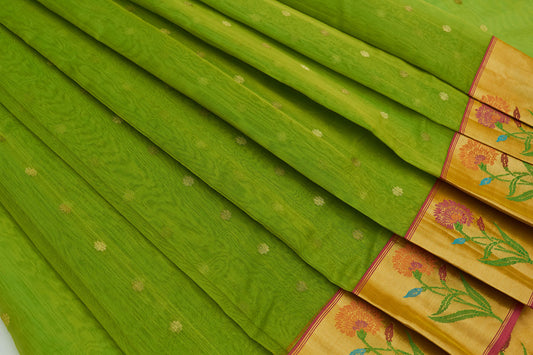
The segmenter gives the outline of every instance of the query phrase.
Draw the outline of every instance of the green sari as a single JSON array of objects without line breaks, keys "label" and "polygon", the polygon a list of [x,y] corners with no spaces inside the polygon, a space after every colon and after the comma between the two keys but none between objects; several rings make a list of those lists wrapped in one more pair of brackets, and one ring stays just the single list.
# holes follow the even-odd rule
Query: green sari
[{"label": "green sari", "polygon": [[[72,24],[31,0],[8,1],[0,12],[0,42],[6,50],[0,56],[0,101],[4,106],[0,132],[4,148],[0,199],[47,260],[105,330],[106,335],[125,353],[180,352],[260,353],[265,352],[307,351],[331,314],[339,331],[343,301],[366,305],[364,299],[416,331],[445,351],[495,351],[505,346],[521,308],[483,282],[528,305],[533,274],[528,263],[533,247],[526,235],[531,228],[453,189],[449,190],[469,209],[442,219],[437,211],[446,203],[431,200],[441,185],[435,182],[450,159],[448,149],[458,138],[453,119],[445,128],[439,117],[451,117],[446,110],[462,111],[469,98],[444,82],[378,49],[364,49],[354,61],[324,64],[329,50],[338,45],[347,51],[365,43],[328,27],[321,35],[328,41],[299,43],[298,36],[322,24],[271,1],[262,1],[249,8],[213,1],[205,1],[234,19],[227,18],[198,3],[135,1],[192,32],[194,36],[143,8],[121,0],[81,4],[40,1]],[[417,309],[407,312],[390,288],[400,288],[372,275],[386,274],[387,249],[393,261],[407,249],[418,255],[407,274],[421,282],[430,264],[435,282],[445,283],[449,294],[435,314],[467,314],[453,309],[458,292],[466,292],[478,305],[478,314],[451,321],[453,328],[427,320],[426,313],[440,297],[428,286],[412,288],[403,298],[416,298]],[[474,241],[468,228],[473,222],[486,235],[500,231],[506,248],[514,248],[512,268],[499,268],[488,250],[479,247],[476,255],[451,255],[445,246],[425,242],[447,236],[456,244]],[[391,347],[391,325],[379,336],[366,320],[347,332],[348,348],[362,340],[365,351],[377,351],[365,336],[375,336]],[[449,180],[479,198],[530,224],[529,201],[509,208],[500,204],[501,194],[479,195],[461,180]],[[454,332],[467,333],[481,314],[502,321],[498,336],[491,340],[494,324],[486,318],[471,341],[454,338]],[[405,346],[431,353],[440,351],[419,335],[394,335]],[[406,70],[414,80],[398,90],[406,77],[374,82],[375,72]],[[407,242],[399,242],[394,232],[482,280],[476,281]],[[511,153],[502,153],[502,164],[529,170],[527,163]],[[120,256],[94,273],[102,261],[87,254],[107,255],[120,246]],[[362,52],[381,60],[350,76],[358,61],[368,59]],[[276,21],[291,17],[303,21],[290,24],[292,32],[276,31]],[[417,227],[427,210],[433,221],[432,230]],[[234,21],[240,20],[292,48],[288,48]],[[41,306],[36,303],[6,313],[25,314]],[[468,215],[482,208],[485,214],[474,222]],[[417,111],[410,94],[423,99]],[[441,89],[456,93],[442,100]],[[24,289],[29,298],[39,286]],[[361,297],[337,292],[338,286]],[[195,302],[182,309],[193,293]],[[165,335],[159,321],[167,318]],[[43,339],[52,333],[35,330]],[[28,342],[28,349],[39,349],[37,344]],[[373,309],[376,319],[387,318]],[[144,311],[130,311],[132,303]],[[336,345],[325,335],[327,347]],[[261,70],[253,69],[232,55]],[[274,9],[282,14],[274,20]],[[224,50],[219,51],[198,38]],[[198,330],[188,334],[189,325]]]}]

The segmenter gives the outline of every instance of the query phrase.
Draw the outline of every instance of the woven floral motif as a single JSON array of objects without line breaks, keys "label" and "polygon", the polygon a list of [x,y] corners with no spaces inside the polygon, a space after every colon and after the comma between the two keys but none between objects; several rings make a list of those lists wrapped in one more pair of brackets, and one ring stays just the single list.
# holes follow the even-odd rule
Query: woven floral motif
[{"label": "woven floral motif", "polygon": [[473,221],[473,217],[472,213],[468,208],[461,204],[452,200],[444,200],[437,204],[434,213],[433,213],[436,220],[439,224],[449,229],[453,229],[456,223],[460,223],[463,225],[470,225]]},{"label": "woven floral motif", "polygon": [[[533,263],[533,261],[526,250],[517,242],[501,229],[496,222],[492,222],[497,229],[499,235],[492,235],[487,232],[485,222],[482,216],[475,217],[472,211],[467,207],[453,200],[445,199],[435,205],[433,213],[436,222],[447,228],[456,230],[459,235],[453,240],[452,244],[461,245],[468,242],[476,244],[483,248],[484,252],[483,258],[477,259],[483,263],[495,266],[505,266],[520,263]],[[473,221],[474,217],[476,221],[474,228],[469,228]],[[498,256],[494,255],[495,252]]]},{"label": "woven floral motif", "polygon": [[378,333],[383,327],[383,317],[378,310],[365,303],[356,301],[351,301],[351,303],[341,308],[335,317],[336,322],[335,327],[342,333],[348,336],[353,337],[361,330],[374,335]]},{"label": "woven floral motif", "polygon": [[[480,180],[479,186],[488,185],[495,181],[507,184],[509,189],[506,199],[513,201],[520,202],[526,201],[533,198],[533,166],[526,162],[514,160],[514,165],[510,167],[510,157],[505,153],[501,153],[495,149],[473,140],[469,139],[466,143],[459,148],[459,158],[464,167],[471,169],[481,171],[487,176]],[[524,166],[522,170],[516,168],[521,166],[520,165]],[[500,164],[495,165],[498,159]]]},{"label": "woven floral motif", "polygon": [[425,252],[421,249],[411,244],[406,244],[405,246],[395,251],[394,255],[392,259],[394,269],[403,276],[412,277],[415,270],[422,274],[431,275],[432,271],[437,267],[438,263],[437,259],[431,254]]},{"label": "woven floral motif", "polygon": [[461,146],[459,156],[462,163],[466,167],[475,170],[479,169],[479,165],[482,164],[489,165],[489,166],[494,164],[498,155],[497,151],[485,145],[473,140],[469,140],[465,145]]},{"label": "woven floral motif", "polygon": [[411,244],[404,243],[400,248],[396,250],[392,259],[393,267],[399,274],[408,277],[413,277],[419,282],[419,287],[412,288],[407,292],[403,298],[415,298],[425,293],[432,294],[434,297],[442,299],[439,308],[432,314],[427,316],[434,321],[442,323],[452,323],[471,318],[480,317],[491,317],[496,319],[500,322],[504,321],[493,312],[490,304],[486,298],[471,286],[461,273],[459,273],[462,288],[458,288],[454,287],[448,283],[450,277],[458,279],[457,276],[449,275],[448,269],[448,265],[438,261],[432,254],[426,252],[422,249]]},{"label": "woven floral motif", "polygon": [[500,112],[489,106],[482,104],[483,105],[476,109],[476,118],[478,118],[478,122],[483,125],[490,128],[495,128],[496,121],[505,124],[509,123],[510,119],[506,114]]}]

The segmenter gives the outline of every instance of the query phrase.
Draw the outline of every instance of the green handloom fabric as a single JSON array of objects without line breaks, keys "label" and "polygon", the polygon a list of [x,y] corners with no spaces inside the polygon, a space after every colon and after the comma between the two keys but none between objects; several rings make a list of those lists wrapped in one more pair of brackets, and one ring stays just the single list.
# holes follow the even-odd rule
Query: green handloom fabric
[{"label": "green handloom fabric", "polygon": [[[1,202],[29,236],[42,254],[52,262],[55,268],[93,314],[122,350],[128,353],[170,353],[178,351],[189,353],[235,352],[264,353],[264,349],[254,342],[229,318],[220,309],[216,303],[163,255],[65,164],[2,107],[1,132],[5,139],[1,144],[0,192]],[[306,294],[306,307],[312,307],[308,297],[319,299],[314,308],[320,308],[334,289],[316,288]],[[299,327],[303,327],[308,320],[304,318]],[[315,281],[327,288],[327,282]],[[296,312],[291,319],[297,323]],[[226,334],[220,334],[220,329],[224,329]]]},{"label": "green handloom fabric", "polygon": [[0,315],[14,339],[21,354],[33,354],[122,354],[120,350],[87,308],[39,252],[1,204],[0,206]]},{"label": "green handloom fabric", "polygon": [[[209,85],[198,85],[198,77],[187,78],[177,74],[177,70],[190,70],[192,75],[197,69],[186,64],[178,67],[176,62],[163,61],[158,55],[152,60],[167,67],[163,72],[192,93],[193,98],[203,101],[224,119],[233,123],[244,133],[252,138],[318,184],[381,224],[399,234],[404,234],[434,183],[435,179],[411,167],[400,160],[366,131],[352,125],[338,125],[341,129],[332,137],[338,137],[344,134],[351,134],[342,140],[347,144],[341,149],[343,142],[337,139],[338,146],[316,135],[321,133],[326,137],[334,126],[330,124],[331,118],[326,111],[321,110],[320,122],[309,113],[305,115],[289,115],[282,109],[278,109],[268,101],[220,70],[215,70],[214,65],[199,57],[190,48],[182,48],[187,51],[177,51],[177,46],[184,46],[162,33],[157,28],[145,25],[151,39],[143,42],[151,45],[155,43],[155,37],[167,44],[158,49],[141,52],[141,56],[156,52],[172,51],[178,61],[190,60],[203,63],[209,71],[209,75],[218,75],[220,88],[226,92],[222,99],[217,92],[214,77]],[[395,185],[402,186],[405,192],[403,198],[396,198],[391,191]],[[31,25],[35,20],[18,24],[22,27],[14,32],[23,36],[26,26]],[[134,16],[122,15],[141,25],[146,24]],[[393,213],[401,209],[412,213],[403,215]],[[27,38],[35,38],[36,30],[30,30]],[[367,181],[373,187],[361,185],[360,181]],[[5,15],[5,23],[15,21]],[[373,200],[371,204],[366,203],[366,197]],[[42,45],[39,49],[43,52],[46,47]],[[388,166],[388,171],[383,171],[383,166]],[[390,179],[390,175],[394,175],[394,183]],[[46,55],[53,55],[49,49]],[[101,92],[95,97],[103,97]],[[67,41],[65,45],[75,42]],[[182,58],[186,54],[191,57]],[[315,123],[321,124],[316,128]],[[148,130],[140,129],[143,133]],[[87,73],[82,76],[88,78]]]},{"label": "green handloom fabric", "polygon": [[[261,0],[256,2],[116,0],[97,0],[89,2],[34,0],[0,0],[0,119],[0,226],[7,228],[0,235],[0,269],[10,276],[0,280],[0,316],[10,325],[21,353],[220,353],[225,354],[286,353],[339,287],[351,291],[372,267],[392,234],[406,234],[439,175],[462,107],[468,98],[456,80],[466,81],[482,43],[490,35],[422,0],[403,5],[391,0],[362,4]],[[351,22],[357,9],[371,13],[369,35],[386,38],[370,44],[385,50],[402,48],[389,33],[394,30],[399,37],[413,32],[415,23],[424,34],[419,51],[428,52],[415,60],[375,48],[354,37],[338,31],[343,25],[332,20],[342,8]],[[472,40],[476,44],[454,59],[461,66],[451,74],[450,61],[425,58],[435,52],[435,23],[447,19],[453,31],[439,25],[448,36],[443,49],[451,51]],[[402,25],[397,21],[415,9],[431,14]],[[40,329],[47,317],[61,318],[54,327]],[[417,68],[422,60],[440,79]],[[379,30],[375,22],[384,18],[391,28]],[[1,208],[2,203],[24,231],[20,230]],[[67,331],[73,327],[64,340],[53,334]],[[385,301],[364,297],[379,307]],[[415,315],[400,315],[407,325]],[[490,266],[482,281],[490,284]],[[438,333],[428,338],[442,345]],[[383,334],[388,343],[392,328]],[[48,285],[55,291],[41,292]],[[43,268],[43,278],[34,271]],[[368,57],[379,60],[369,65]]]},{"label": "green handloom fabric", "polygon": [[[337,172],[337,165],[325,167],[331,172],[327,182],[310,175],[308,164],[296,163],[293,157],[287,157],[287,150],[280,151],[275,145],[281,143],[275,137],[284,126],[295,131],[271,105],[266,106],[258,101],[253,102],[248,90],[243,89],[241,80],[229,81],[227,77],[221,77],[220,71],[205,63],[201,58],[195,57],[195,67],[178,66],[183,73],[177,78],[177,67],[170,68],[170,63],[194,59],[182,55],[190,51],[179,43],[169,43],[169,37],[120,9],[112,2],[92,3],[90,8],[69,7],[68,3],[52,4],[42,2],[113,48],[216,113],[319,184],[325,187],[346,202],[353,205],[353,198],[345,193],[338,194],[339,183],[334,184],[332,178],[339,175],[343,186],[350,186],[351,179],[346,180],[346,172]],[[415,166],[436,176],[440,176],[454,132],[433,122],[378,94],[362,87],[362,91],[353,96],[344,94],[340,88],[318,93],[315,88],[331,83],[338,86],[344,80],[353,87],[359,84],[330,72],[322,73],[325,68],[305,65],[292,61],[290,52],[272,48],[265,50],[261,44],[261,38],[251,31],[224,20],[223,16],[201,6],[188,6],[188,3],[167,4],[164,11],[168,17],[178,17],[186,24],[192,24],[196,34],[215,42],[231,54],[243,53],[252,60],[269,61],[273,58],[278,60],[272,68],[280,68],[289,73],[287,65],[298,69],[297,74],[289,74],[290,80],[304,88],[303,92],[323,104],[323,100],[332,100],[338,111],[345,111],[344,115],[352,118],[363,127],[368,128],[404,159]],[[219,90],[217,85],[222,85],[235,105],[242,110],[255,111],[253,116],[262,118],[252,121],[243,119],[243,111],[228,110],[228,101],[220,102],[214,97]],[[312,155],[314,159],[326,156],[333,157],[338,153],[331,150],[331,146],[322,147],[320,142],[314,145],[318,148]],[[454,184],[468,190],[479,183],[476,177],[464,180],[455,180]],[[501,199],[506,199],[501,192],[493,196],[484,192],[484,201],[497,207]],[[508,208],[509,213],[523,220],[528,221],[521,213],[521,204],[516,202]],[[90,20],[90,12],[97,13],[104,18],[108,15],[104,28]],[[254,41],[253,47],[247,46],[245,50],[237,51],[237,46]],[[116,33],[128,33],[128,28],[137,28],[134,32],[120,38]],[[221,82],[215,85],[207,78],[212,74]],[[140,53],[135,47],[141,43],[146,50]],[[146,53],[167,53],[164,58]],[[350,105],[357,106],[358,113],[349,109]],[[391,106],[405,110],[398,114]],[[216,27],[229,28],[225,31],[218,31]],[[192,22],[186,20],[193,17],[197,20]],[[276,127],[279,132],[272,132],[272,127]],[[349,164],[346,159],[337,161]],[[264,126],[270,119],[271,125]],[[268,72],[268,67],[260,68]],[[150,41],[145,40],[147,36],[151,37]],[[379,111],[388,106],[385,111]]]},{"label": "green handloom fabric", "polygon": [[[422,0],[411,0],[405,4],[390,0],[357,1],[337,0],[328,1],[312,0],[279,0],[284,3],[356,37],[431,73],[464,92],[468,92],[491,38],[490,33],[482,31],[479,27],[467,22]],[[483,1],[483,7],[490,8],[491,4]]]},{"label": "green handloom fabric", "polygon": [[[298,180],[310,187],[295,196],[292,192],[302,190],[298,185],[274,174],[282,162],[270,159],[263,167],[256,162],[265,160],[265,154],[256,154],[253,160],[238,158],[254,147],[245,148],[240,146],[248,141],[237,132],[228,132],[226,141],[213,142],[213,138],[225,133],[209,128],[220,126],[215,120],[202,117],[199,108],[188,112],[198,118],[192,122],[180,112],[185,108],[164,87],[148,76],[143,80],[143,71],[105,50],[74,30],[52,15],[43,18],[42,22],[36,21],[39,17],[35,15],[29,25],[22,23],[13,26],[21,35],[116,112],[220,192],[265,226],[297,252],[300,256],[336,284],[348,290],[352,290],[391,233],[360,217],[303,179]],[[411,180],[424,175],[403,165],[369,136],[362,141],[365,132],[352,125],[339,125],[336,133],[328,123],[327,111],[316,109],[314,115],[309,114],[312,103],[277,85],[240,65],[231,65],[199,42],[190,42],[200,52],[220,68],[227,68],[228,73],[244,73],[247,79],[243,84],[252,88],[271,102],[283,103],[282,111],[295,99],[307,107],[305,126],[317,127],[337,143],[341,143],[347,153],[361,158],[352,163],[361,167],[357,182],[365,190],[359,191],[359,203],[355,206],[373,219],[380,221],[386,218],[384,225],[398,234],[405,234],[425,195],[411,209],[405,210],[404,199],[392,194],[393,185],[389,183],[391,173],[398,182],[399,176]],[[12,66],[5,65],[5,78],[12,77],[13,86],[17,88],[17,65],[23,59],[14,59]],[[51,33],[70,33],[61,37],[40,35],[38,39],[33,37],[33,28],[48,27]],[[400,228],[390,222],[400,209],[409,217]],[[54,131],[62,118],[60,114],[55,123],[47,122],[48,131],[63,140],[69,138]],[[388,193],[390,197],[385,199],[391,214],[383,214],[383,208],[373,201],[383,199]],[[73,53],[80,53],[80,65],[71,66],[72,59],[65,60],[67,53],[71,58]],[[426,191],[421,184],[410,187],[426,194],[434,183],[430,180]],[[112,75],[119,85],[113,85],[113,91],[106,85],[106,79]],[[319,208],[311,202],[316,198],[326,203],[327,208]],[[19,86],[13,93],[14,97],[20,96],[28,90]],[[199,142],[208,147],[217,144],[216,153],[199,146]],[[352,237],[373,236],[356,244]],[[149,106],[166,108],[159,112],[147,111]],[[35,68],[32,77],[47,69],[42,63],[41,69]],[[253,189],[254,193],[242,193],[255,184],[262,187]],[[191,37],[175,34],[184,44]],[[355,253],[365,255],[353,263],[352,258]],[[380,173],[380,166],[387,165],[390,171]],[[318,120],[310,121],[314,116],[324,116],[322,123]],[[302,111],[289,111],[296,119]],[[274,95],[274,89],[284,94],[290,101],[278,94]],[[238,165],[216,164],[223,160]],[[341,134],[348,131],[360,132],[356,135]],[[166,23],[152,21],[158,28]],[[375,182],[371,189],[367,188],[369,180]],[[115,195],[118,200],[123,192],[119,190]],[[334,261],[327,257],[331,254],[337,255]],[[131,98],[125,106],[123,97]],[[48,107],[47,102],[35,107]],[[198,137],[198,132],[206,133],[202,138]],[[309,134],[311,143],[317,138]],[[155,117],[147,122],[146,115]],[[278,196],[274,202],[270,196]],[[23,12],[31,13],[30,7]],[[335,238],[327,237],[334,232]],[[135,83],[129,79],[136,76]],[[181,136],[177,142],[174,136]],[[201,155],[198,148],[206,153]],[[59,53],[55,48],[63,48]],[[39,100],[37,91],[35,100]]]},{"label": "green handloom fabric", "polygon": [[[114,99],[112,108],[119,108],[121,116],[149,133],[160,146],[169,149],[178,160],[187,164],[195,172],[257,219],[299,253],[303,258],[337,284],[349,290],[353,289],[372,261],[392,234],[347,206],[285,165],[238,132],[214,117],[205,116],[201,107],[185,99],[139,69],[120,60],[114,70],[115,75],[124,72],[124,79],[135,73],[136,89],[106,97]],[[4,30],[0,32],[0,42],[13,50],[0,58],[4,82],[0,87],[3,93],[1,101],[50,146],[76,169],[111,201],[143,231],[150,235],[157,236],[171,233],[176,220],[180,218],[179,211],[169,211],[170,216],[161,215],[161,210],[150,211],[144,204],[131,203],[122,198],[130,193],[142,199],[142,188],[157,196],[164,196],[174,187],[151,182],[145,188],[128,181],[133,162],[117,161],[104,163],[102,157],[106,155],[106,148],[113,149],[128,141],[128,153],[133,157],[152,157],[147,153],[157,148],[149,142],[135,138],[134,132],[112,122],[122,120],[85,95],[81,90],[8,32]],[[163,180],[172,163],[166,155],[164,167],[156,155],[153,162],[133,165],[134,171],[155,181]],[[92,131],[105,132],[110,142],[100,147],[92,147]],[[146,119],[155,105],[166,108],[160,122]],[[191,184],[194,180],[187,171],[182,171],[177,182]],[[329,207],[322,209],[313,202],[318,195]],[[41,87],[55,87],[54,93],[44,96]],[[79,112],[76,116],[65,121],[65,112]],[[354,253],[365,256],[353,261]],[[269,201],[268,196],[277,195],[276,201]],[[102,120],[94,120],[97,111]],[[125,97],[135,98],[125,104]],[[331,260],[328,254],[335,254],[336,258]],[[32,82],[30,89],[24,83]],[[100,75],[94,72],[93,79]],[[78,132],[74,135],[67,132]]]}]

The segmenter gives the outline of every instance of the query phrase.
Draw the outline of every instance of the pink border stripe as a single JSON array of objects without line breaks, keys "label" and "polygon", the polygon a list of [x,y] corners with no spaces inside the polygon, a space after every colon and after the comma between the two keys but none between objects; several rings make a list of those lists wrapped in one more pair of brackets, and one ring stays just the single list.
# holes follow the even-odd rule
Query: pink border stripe
[{"label": "pink border stripe", "polygon": [[460,133],[464,133],[465,130],[469,119],[470,112],[474,103],[474,100],[471,98],[469,98],[463,117],[461,121],[461,122],[459,130]]},{"label": "pink border stripe", "polygon": [[449,169],[455,148],[458,142],[459,136],[460,138],[460,133],[455,132],[451,142],[449,146],[446,158],[444,163],[443,166],[440,177],[441,179],[445,180],[446,177]]},{"label": "pink border stripe", "polygon": [[476,89],[480,79],[481,75],[484,70],[488,60],[494,48],[497,38],[493,36],[485,53],[479,68],[473,81],[470,89],[468,93],[470,97],[474,95],[473,94]]},{"label": "pink border stripe", "polygon": [[530,308],[533,308],[533,292],[532,295],[531,295],[527,304]]},{"label": "pink border stripe", "polygon": [[433,199],[436,193],[441,182],[437,180],[430,191],[423,204],[405,235],[404,234],[404,239],[411,240],[412,236],[418,227],[423,218]]},{"label": "pink border stripe", "polygon": [[370,278],[381,262],[388,253],[392,247],[397,241],[399,238],[397,235],[393,234],[386,244],[372,263],[363,276],[359,281],[356,286],[352,292],[353,294],[358,295],[366,284]]},{"label": "pink border stripe", "polygon": [[330,300],[322,309],[314,319],[300,339],[295,345],[289,353],[289,355],[296,354],[298,353],[309,339],[321,322],[329,312],[336,304],[340,299],[345,292],[343,289],[339,289],[336,293]]},{"label": "pink border stripe", "polygon": [[505,344],[511,335],[513,329],[517,321],[523,307],[523,304],[517,302],[514,308],[509,311],[505,319],[497,333],[487,348],[484,352],[484,354],[489,355],[496,355],[501,349]]}]

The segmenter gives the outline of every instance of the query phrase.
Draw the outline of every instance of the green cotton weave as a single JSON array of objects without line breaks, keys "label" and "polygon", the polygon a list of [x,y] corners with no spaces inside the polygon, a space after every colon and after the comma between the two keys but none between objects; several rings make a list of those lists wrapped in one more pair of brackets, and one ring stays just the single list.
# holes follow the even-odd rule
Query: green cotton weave
[{"label": "green cotton weave", "polygon": [[530,56],[533,57],[533,42],[531,34],[533,33],[533,2],[526,0],[503,1],[497,0],[470,0],[466,1],[460,0],[454,1],[426,0],[424,1],[435,6],[451,14],[489,34],[493,34],[502,40]]},{"label": "green cotton weave", "polygon": [[491,38],[490,34],[471,24],[422,0],[411,0],[405,4],[392,0],[379,0],[359,1],[337,0],[326,1],[316,0],[280,0],[280,1],[355,37],[425,70],[464,92],[468,92]]},{"label": "green cotton weave", "polygon": [[254,354],[266,353],[264,349],[254,342],[229,318],[220,309],[216,303],[163,255],[62,161],[1,106],[0,132],[5,139],[0,145],[0,201],[29,236],[34,244],[60,274],[123,351],[129,353],[214,353],[233,354],[239,352]]},{"label": "green cotton weave", "polygon": [[[189,80],[191,90],[197,91],[197,99],[203,100],[218,111],[223,109],[225,116],[234,117],[246,129],[245,133],[252,137],[256,136],[261,139],[261,144],[277,153],[284,160],[314,181],[364,213],[383,225],[385,220],[388,228],[401,234],[405,232],[434,182],[434,179],[412,168],[401,161],[364,130],[360,131],[354,126],[349,130],[354,132],[350,138],[357,149],[352,146],[351,151],[342,154],[325,139],[320,139],[313,132],[314,126],[307,127],[290,118],[282,111],[277,109],[265,100],[257,100],[257,95],[245,88],[231,77],[217,71],[213,73],[219,75],[223,89],[231,88],[221,102],[214,83],[206,87],[211,89],[212,101],[221,103],[217,105],[209,101],[208,91],[199,91],[196,77]],[[153,27],[154,38],[160,35],[165,42],[170,40],[169,47],[154,52],[166,52],[178,44]],[[171,74],[186,86],[187,82],[183,75],[176,76],[176,65],[169,65],[165,62],[160,64],[169,66],[167,74]],[[403,198],[397,198],[391,192],[394,186],[402,186],[404,191]],[[246,113],[235,110],[235,106],[240,107],[239,101],[246,106]],[[250,99],[249,107],[243,102],[241,93]],[[394,213],[399,210],[412,211],[412,215]],[[371,185],[365,186],[358,182],[363,181]],[[191,53],[192,58],[198,58],[196,54]],[[148,50],[142,53],[151,53],[155,51]],[[251,121],[247,117],[258,117]],[[374,198],[369,194],[374,194],[380,198]],[[380,162],[375,156],[383,157]],[[367,198],[373,203],[366,203]],[[399,169],[396,173],[392,167]],[[392,201],[399,205],[391,205]],[[281,134],[282,141],[277,137]],[[152,38],[150,43],[156,42]],[[276,116],[281,118],[273,120]],[[382,169],[387,165],[387,170]],[[237,90],[234,96],[233,90]]]},{"label": "green cotton weave", "polygon": [[[164,154],[151,155],[146,142],[125,125],[114,123],[112,114],[85,96],[55,70],[36,58],[27,46],[26,50],[34,59],[19,54],[23,47],[5,33],[3,41],[12,50],[7,57],[12,63],[2,62],[11,98],[6,100],[6,105],[29,123],[37,119],[18,105],[14,97],[25,97],[30,108],[37,108],[49,113],[45,117],[52,129],[60,122],[64,128],[62,135],[69,146],[77,146],[77,160],[69,157],[73,152],[63,148],[60,142],[50,141],[51,145],[108,199],[171,260],[214,298],[226,312],[250,334],[272,351],[278,352],[287,347],[312,317],[337,289],[299,260],[291,250],[206,186]],[[95,132],[106,136],[106,143],[93,148],[90,143],[95,139]],[[64,120],[64,112],[75,112],[74,124]],[[264,291],[264,285],[276,288],[276,297]],[[33,90],[16,83],[32,81]],[[41,87],[49,87],[50,97],[43,96]],[[47,130],[32,123],[38,134]],[[291,318],[280,327],[279,319]],[[371,262],[370,258],[362,261],[365,268]],[[260,257],[263,250],[270,251],[266,257]],[[243,294],[250,298],[249,303],[242,300]],[[378,252],[384,242],[373,247]],[[93,166],[88,173],[85,163]],[[54,73],[47,82],[47,72]],[[156,202],[158,209],[148,208]]]},{"label": "green cotton weave", "polygon": [[57,354],[122,354],[122,352],[86,307],[38,251],[4,208],[0,204],[0,317],[13,337],[20,354],[45,355],[52,353]]},{"label": "green cotton weave", "polygon": [[[430,74],[402,60],[300,12],[277,1],[271,0],[250,1],[242,0],[228,2],[219,0],[201,0],[206,4],[260,32],[332,70],[345,76],[415,111],[437,123],[457,131],[469,97]],[[443,94],[448,95],[444,101]],[[419,115],[418,119],[425,119]]]},{"label": "green cotton weave", "polygon": [[[290,246],[305,260],[335,283],[349,290],[353,289],[375,257],[390,237],[391,233],[355,211],[309,181],[219,119],[205,114],[205,110],[117,56],[105,56],[104,52],[95,54],[103,63],[105,57],[118,59],[113,68],[117,79],[136,78],[135,90],[109,90],[102,84],[96,94],[104,95],[121,116],[147,132],[161,146],[166,148],[214,187],[232,200]],[[142,230],[152,236],[167,235],[180,215],[172,210],[165,216],[146,209],[144,205],[127,202],[122,198],[126,193],[139,195],[137,184],[132,185],[128,179],[133,168],[140,176],[154,175],[165,180],[165,171],[174,170],[172,161],[165,156],[165,169],[159,173],[164,168],[147,159],[156,159],[161,165],[158,149],[150,142],[136,138],[134,130],[121,128],[121,118],[114,116],[42,59],[33,51],[6,34],[0,37],[0,43],[18,50],[0,59],[6,90],[12,99],[8,102],[5,94],[3,101],[35,133],[76,169]],[[100,148],[92,147],[92,131],[100,132],[111,131],[107,135],[110,148],[128,142],[129,161],[135,158],[144,163],[140,166],[120,161],[106,163],[107,171],[102,171],[102,157],[107,155],[105,145]],[[159,186],[158,182],[150,182],[147,187],[151,194],[165,196],[174,185]],[[145,119],[154,113],[149,109],[150,105],[165,108],[165,116],[157,115],[159,121]],[[183,170],[175,184],[193,183],[189,173]],[[87,74],[94,80],[105,77],[107,71],[104,67]],[[53,94],[43,97],[41,87],[57,87]],[[328,207],[322,208],[314,203],[315,198],[323,199]],[[66,120],[64,112],[84,112]],[[32,86],[18,84],[33,81]],[[124,97],[132,98],[125,106]],[[96,111],[102,118],[95,121]],[[291,103],[283,98],[283,105]],[[353,254],[361,255],[355,261]],[[74,136],[66,132],[78,132]],[[335,253],[336,259],[329,258]],[[148,213],[150,218],[143,217]]]}]

